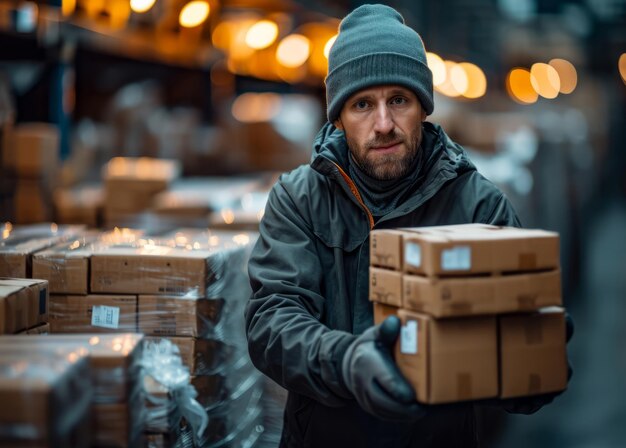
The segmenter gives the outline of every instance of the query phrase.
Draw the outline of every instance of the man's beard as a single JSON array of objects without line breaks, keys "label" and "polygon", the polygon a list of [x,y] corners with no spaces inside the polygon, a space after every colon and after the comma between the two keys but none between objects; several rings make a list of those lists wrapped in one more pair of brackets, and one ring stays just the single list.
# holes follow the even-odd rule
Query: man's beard
[{"label": "man's beard", "polygon": [[[400,136],[394,131],[384,135],[379,136],[365,143],[364,148],[360,148],[357,142],[350,138],[346,135],[347,143],[354,160],[362,171],[369,176],[377,180],[386,181],[398,179],[406,176],[413,166],[418,156],[418,152],[421,141],[421,132],[416,130],[410,138]],[[371,148],[383,147],[392,145],[398,143],[403,143],[407,150],[405,154],[390,154],[379,157],[375,160],[368,159]]]}]

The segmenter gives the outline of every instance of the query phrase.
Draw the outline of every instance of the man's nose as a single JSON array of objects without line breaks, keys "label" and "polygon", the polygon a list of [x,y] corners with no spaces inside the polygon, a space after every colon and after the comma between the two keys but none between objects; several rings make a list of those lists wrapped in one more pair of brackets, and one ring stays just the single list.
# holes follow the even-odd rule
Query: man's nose
[{"label": "man's nose", "polygon": [[375,116],[374,131],[381,134],[386,134],[392,131],[395,125],[393,119],[393,117],[387,105],[382,105],[376,108]]}]

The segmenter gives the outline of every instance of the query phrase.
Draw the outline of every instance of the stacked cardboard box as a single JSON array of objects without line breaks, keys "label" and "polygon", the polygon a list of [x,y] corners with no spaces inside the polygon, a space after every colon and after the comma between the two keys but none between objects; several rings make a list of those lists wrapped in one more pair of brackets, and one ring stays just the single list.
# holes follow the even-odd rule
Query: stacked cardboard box
[{"label": "stacked cardboard box", "polygon": [[0,278],[0,334],[9,334],[30,331],[41,331],[40,326],[47,324],[48,318],[48,305],[49,299],[48,286],[48,282],[44,280]]},{"label": "stacked cardboard box", "polygon": [[396,361],[400,369],[414,387],[418,401],[426,403],[440,403],[497,397],[505,398],[560,391],[567,386],[567,362],[565,350],[565,322],[561,302],[558,235],[552,232],[472,224],[464,225],[372,231],[370,242],[370,299],[374,304],[375,323],[381,323],[387,316],[395,314],[402,320],[401,336],[396,348]]},{"label": "stacked cardboard box", "polygon": [[[253,368],[247,353],[243,328],[243,307],[250,293],[246,270],[247,256],[257,234],[243,233],[182,230],[165,236],[161,243],[172,250],[172,254],[181,251],[194,256],[187,261],[193,265],[178,264],[175,259],[166,260],[150,274],[144,269],[152,278],[150,288],[142,286],[138,296],[139,329],[155,341],[166,338],[179,348],[183,361],[191,370],[191,383],[198,392],[198,400],[209,415],[209,425],[202,437],[204,443],[220,443],[231,439],[245,409],[254,410],[255,426],[259,421],[260,409],[261,377]],[[158,417],[164,415],[152,406],[153,414]],[[162,278],[155,277],[156,272],[161,272]],[[103,271],[114,272],[113,268]],[[145,274],[137,274],[138,279]],[[159,426],[153,423],[152,429]]]},{"label": "stacked cardboard box", "polygon": [[59,132],[56,126],[46,123],[23,123],[10,128],[3,137],[4,141],[2,167],[15,181],[13,219],[18,223],[31,223],[52,220],[51,193],[54,188],[58,174],[59,156]]},{"label": "stacked cardboard box", "polygon": [[[88,361],[84,353],[76,349],[46,354],[28,347],[13,347],[2,342],[5,338],[15,339],[11,337],[0,337],[0,418],[0,446],[7,447],[27,446],[38,447],[58,447],[62,446],[85,447],[91,446],[91,403],[94,392],[89,374]],[[31,337],[19,337],[24,340]]]},{"label": "stacked cardboard box", "polygon": [[[50,281],[50,333],[66,333],[140,331],[154,339],[167,338],[177,346],[192,376],[191,384],[201,389],[201,403],[216,421],[224,422],[220,430],[233,427],[239,416],[229,411],[235,402],[247,401],[256,411],[260,407],[256,398],[261,389],[260,375],[252,367],[246,350],[243,320],[243,307],[250,293],[246,269],[247,256],[257,234],[183,230],[157,238],[149,238],[127,229],[96,235],[89,234],[38,253],[33,257],[33,273]],[[204,436],[208,440],[219,440],[224,434],[215,432],[211,425]]]},{"label": "stacked cardboard box", "polygon": [[14,228],[9,222],[1,226],[0,245],[0,277],[32,278],[32,257],[34,253],[80,235],[84,230],[84,226],[59,226],[54,223],[22,226]]},{"label": "stacked cardboard box", "polygon": [[[143,336],[138,334],[122,334],[114,335],[84,334],[79,335],[13,336],[0,337],[0,353],[3,358],[24,359],[24,354],[34,356],[49,363],[58,358],[73,359],[77,356],[87,356],[89,362],[88,371],[82,373],[82,377],[89,379],[89,386],[93,385],[93,394],[88,396],[93,416],[83,425],[89,430],[93,428],[93,446],[102,447],[119,447],[136,446],[141,437],[144,415],[144,399],[140,365],[143,349]],[[71,394],[68,399],[73,403],[82,403],[83,395]],[[61,411],[53,407],[56,414]],[[72,408],[72,413],[80,410]],[[71,445],[53,445],[55,446],[75,446]]]},{"label": "stacked cardboard box", "polygon": [[83,224],[90,227],[98,227],[101,221],[102,209],[104,201],[104,189],[99,185],[82,185],[69,188],[60,188],[54,191],[53,199],[56,221],[62,224],[68,223],[79,224]]},{"label": "stacked cardboard box", "polygon": [[125,220],[150,208],[154,197],[159,193],[168,189],[169,185],[180,175],[181,170],[180,163],[174,160],[143,158],[133,158],[115,157],[108,162],[103,169],[102,175],[105,189],[104,206],[104,217],[106,226],[123,225]]}]

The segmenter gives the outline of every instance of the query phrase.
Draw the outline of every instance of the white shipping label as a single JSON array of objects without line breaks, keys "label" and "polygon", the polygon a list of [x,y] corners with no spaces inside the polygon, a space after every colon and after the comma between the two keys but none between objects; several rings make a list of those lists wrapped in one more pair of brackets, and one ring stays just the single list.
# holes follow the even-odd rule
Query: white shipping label
[{"label": "white shipping label", "polygon": [[406,354],[417,354],[418,350],[418,322],[414,320],[409,320],[401,329],[400,349],[401,353]]},{"label": "white shipping label", "polygon": [[99,306],[93,306],[92,311],[92,318],[91,325],[94,326],[115,329],[119,328],[119,317],[120,311],[119,307]]},{"label": "white shipping label", "polygon": [[412,266],[419,267],[421,264],[421,246],[415,243],[408,242],[405,247],[405,262]]},{"label": "white shipping label", "polygon": [[468,246],[456,246],[449,249],[443,250],[441,254],[441,268],[444,270],[469,270],[471,267],[471,248]]}]

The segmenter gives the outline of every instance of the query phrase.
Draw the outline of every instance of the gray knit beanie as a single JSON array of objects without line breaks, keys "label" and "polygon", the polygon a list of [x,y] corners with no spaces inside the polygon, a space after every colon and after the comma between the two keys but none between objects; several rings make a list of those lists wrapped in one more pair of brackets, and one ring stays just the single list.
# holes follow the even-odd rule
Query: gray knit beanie
[{"label": "gray knit beanie", "polygon": [[386,84],[398,84],[414,91],[426,113],[430,115],[434,110],[433,97],[432,72],[428,69],[424,45],[419,35],[412,29],[405,25],[403,17],[395,10],[385,5],[363,5],[354,10],[343,19],[339,27],[339,34],[329,54],[329,72],[325,80],[327,100],[327,117],[330,122],[334,122],[339,116],[344,103],[354,93],[367,87]]}]

